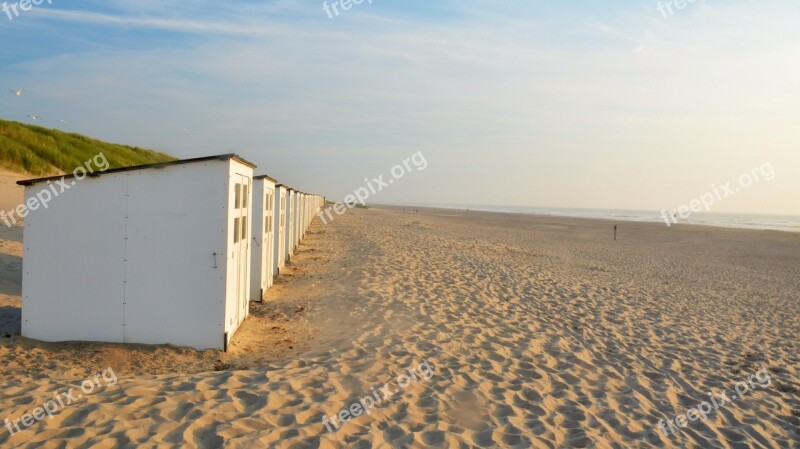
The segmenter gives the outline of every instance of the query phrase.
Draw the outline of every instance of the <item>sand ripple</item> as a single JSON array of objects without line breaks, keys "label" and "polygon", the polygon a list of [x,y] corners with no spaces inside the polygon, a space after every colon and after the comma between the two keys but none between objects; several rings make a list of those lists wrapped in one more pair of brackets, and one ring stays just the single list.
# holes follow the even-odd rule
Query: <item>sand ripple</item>
[{"label": "sand ripple", "polygon": [[[352,210],[323,229],[317,222],[312,232],[325,232],[326,243],[343,264],[315,281],[331,287],[331,296],[314,304],[320,329],[313,346],[301,355],[250,370],[178,375],[132,376],[13,437],[0,435],[3,447],[261,447],[314,448],[444,447],[573,448],[800,448],[799,278],[796,240],[793,259],[765,259],[766,266],[743,259],[727,259],[709,231],[689,249],[678,248],[656,225],[639,225],[638,242],[608,242],[602,223],[564,221],[559,227],[482,215],[480,220],[376,210]],[[768,369],[775,381],[668,439],[654,428],[659,419],[676,416],[705,398],[710,389],[728,388],[760,367]],[[391,399],[330,434],[320,422],[425,359],[436,369],[432,379],[411,384]],[[13,418],[48,399],[63,381],[3,381],[2,410]],[[725,231],[745,243],[743,233]],[[325,323],[327,311],[338,321]]]}]

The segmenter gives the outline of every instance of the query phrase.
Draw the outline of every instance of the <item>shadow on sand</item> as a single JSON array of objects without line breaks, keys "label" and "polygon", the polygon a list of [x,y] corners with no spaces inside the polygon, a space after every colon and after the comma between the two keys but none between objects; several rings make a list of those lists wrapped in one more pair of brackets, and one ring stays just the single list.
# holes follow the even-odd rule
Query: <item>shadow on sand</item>
[{"label": "shadow on sand", "polygon": [[0,270],[3,270],[0,274],[0,294],[4,295],[19,296],[21,295],[22,276],[22,257],[14,255],[0,253]]},{"label": "shadow on sand", "polygon": [[0,338],[7,338],[13,335],[19,335],[21,331],[21,309],[16,307],[4,306],[0,308]]}]

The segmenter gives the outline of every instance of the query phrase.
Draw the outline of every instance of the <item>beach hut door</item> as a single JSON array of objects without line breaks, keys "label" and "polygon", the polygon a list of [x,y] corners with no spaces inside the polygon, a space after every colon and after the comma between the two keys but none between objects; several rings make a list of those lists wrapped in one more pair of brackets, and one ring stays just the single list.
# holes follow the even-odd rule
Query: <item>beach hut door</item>
[{"label": "beach hut door", "polygon": [[248,279],[247,275],[249,260],[249,235],[250,183],[248,177],[240,175],[236,175],[235,191],[234,238],[234,258],[233,262],[236,268],[236,295],[237,299],[236,306],[236,320],[237,326],[246,318],[248,302],[247,298],[248,286]]},{"label": "beach hut door", "polygon": [[[262,262],[261,285],[262,289],[269,286],[268,280],[271,279],[272,268],[271,263],[272,257],[272,251],[270,251],[273,241],[273,212],[274,206],[273,191],[265,189],[264,231],[263,248],[261,248],[262,258]],[[263,301],[263,291],[262,298],[258,298]]]}]

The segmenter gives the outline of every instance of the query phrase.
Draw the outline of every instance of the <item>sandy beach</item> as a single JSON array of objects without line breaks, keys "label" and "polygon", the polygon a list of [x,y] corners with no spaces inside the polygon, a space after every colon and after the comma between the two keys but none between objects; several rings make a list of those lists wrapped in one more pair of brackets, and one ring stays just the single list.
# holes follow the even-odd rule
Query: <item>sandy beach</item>
[{"label": "sandy beach", "polygon": [[[111,367],[118,378],[20,432],[0,431],[0,445],[11,448],[146,447],[426,448],[431,447],[578,448],[800,448],[800,234],[619,222],[618,241],[613,241],[613,223],[605,221],[427,209],[405,214],[402,208],[352,209],[325,226],[317,219],[284,278],[269,293],[269,302],[257,304],[227,353],[167,347],[132,347],[92,343],[48,344],[17,338],[22,248],[18,231],[4,229],[0,246],[3,269],[1,299],[0,343],[0,420],[15,419]],[[660,420],[670,420],[725,389],[731,401],[668,435],[658,427]],[[367,396],[375,399],[369,414],[354,417]],[[353,410],[347,423],[329,419],[346,409]],[[749,391],[733,399],[738,382],[745,381]]]},{"label": "sandy beach", "polygon": [[0,0],[3,75],[0,90],[0,449],[339,449],[800,449],[800,152],[797,148],[800,2],[662,0],[630,2],[365,1],[361,0],[166,2]]}]

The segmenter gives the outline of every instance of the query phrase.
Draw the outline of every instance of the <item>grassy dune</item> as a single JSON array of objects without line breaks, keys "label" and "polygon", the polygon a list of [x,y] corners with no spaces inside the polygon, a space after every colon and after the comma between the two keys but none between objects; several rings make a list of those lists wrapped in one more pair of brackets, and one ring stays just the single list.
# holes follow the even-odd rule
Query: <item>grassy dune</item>
[{"label": "grassy dune", "polygon": [[104,142],[81,135],[15,122],[0,120],[0,168],[16,172],[38,176],[69,172],[102,151],[110,164],[110,168],[115,168],[170,161],[176,158],[166,154],[150,150]]}]

